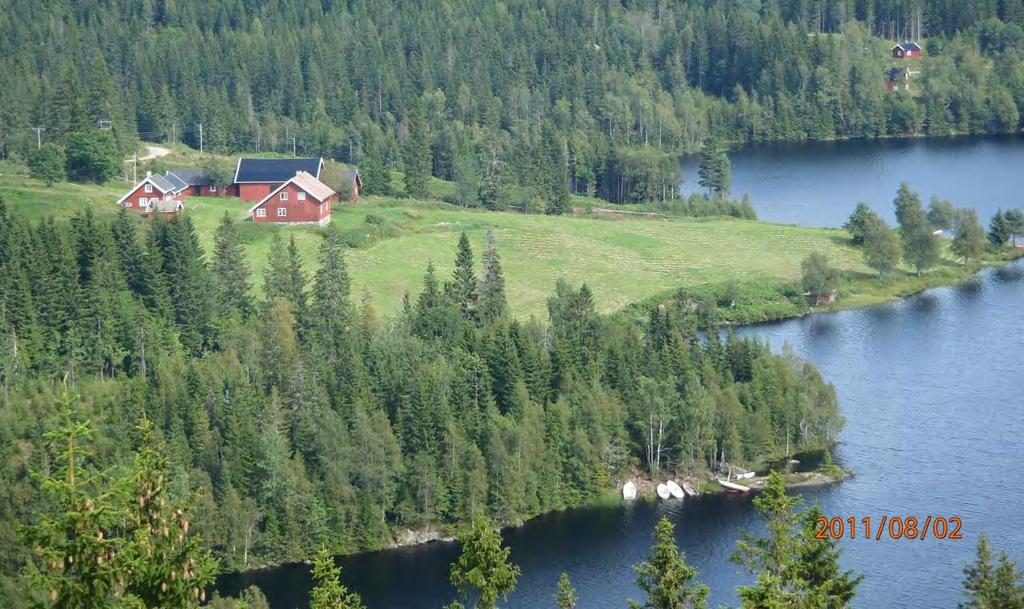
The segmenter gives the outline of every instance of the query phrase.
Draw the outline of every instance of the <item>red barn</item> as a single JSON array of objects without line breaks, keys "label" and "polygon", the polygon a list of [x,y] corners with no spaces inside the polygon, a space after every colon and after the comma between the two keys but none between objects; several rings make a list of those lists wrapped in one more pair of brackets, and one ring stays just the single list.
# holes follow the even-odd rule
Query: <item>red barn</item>
[{"label": "red barn", "polygon": [[250,159],[240,158],[237,165],[231,193],[243,200],[255,202],[262,201],[268,194],[300,172],[306,172],[319,181],[324,165],[323,158],[267,159]]},{"label": "red barn", "polygon": [[132,188],[129,192],[118,200],[118,204],[127,208],[143,212],[148,212],[160,202],[175,202],[183,206],[185,198],[184,189],[164,176],[156,175],[147,172],[146,177]]},{"label": "red barn", "polygon": [[324,225],[330,221],[331,204],[339,199],[337,193],[310,173],[299,171],[288,180],[270,192],[248,211],[248,216],[258,223],[303,224],[317,224]]},{"label": "red barn", "polygon": [[185,195],[201,196],[205,197],[220,196],[221,192],[212,176],[203,170],[195,169],[177,169],[166,171],[165,177],[170,181],[182,187]]},{"label": "red barn", "polygon": [[911,42],[905,42],[894,45],[891,50],[893,58],[904,58],[917,57],[921,56],[922,48],[917,43]]}]

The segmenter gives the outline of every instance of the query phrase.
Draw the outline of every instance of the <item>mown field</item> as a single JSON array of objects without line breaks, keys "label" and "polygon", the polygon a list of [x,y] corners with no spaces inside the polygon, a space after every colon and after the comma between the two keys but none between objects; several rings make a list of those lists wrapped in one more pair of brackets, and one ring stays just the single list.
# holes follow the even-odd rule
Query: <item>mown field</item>
[{"label": "mown field", "polygon": [[[357,294],[367,290],[376,306],[384,313],[397,312],[404,292],[418,293],[427,262],[433,261],[442,277],[450,274],[459,233],[466,231],[479,257],[487,228],[494,229],[505,271],[510,304],[517,316],[544,315],[546,301],[559,277],[575,284],[585,281],[594,291],[601,311],[611,311],[675,288],[721,284],[728,281],[791,280],[799,278],[801,259],[814,250],[825,252],[834,265],[851,272],[866,272],[858,250],[846,245],[844,232],[729,219],[636,218],[602,219],[583,217],[554,217],[468,210],[440,203],[369,197],[355,205],[336,206],[332,219],[353,247],[348,260]],[[102,187],[62,184],[50,188],[33,180],[8,174],[0,176],[0,193],[11,207],[31,217],[68,217],[89,203],[100,216],[117,213],[115,202],[124,189],[117,185]],[[262,287],[261,273],[267,262],[273,231],[294,236],[313,269],[320,231],[309,227],[277,228],[241,223],[257,291]],[[189,198],[188,211],[209,251],[215,226],[225,212],[242,221],[249,204],[234,199]]]}]

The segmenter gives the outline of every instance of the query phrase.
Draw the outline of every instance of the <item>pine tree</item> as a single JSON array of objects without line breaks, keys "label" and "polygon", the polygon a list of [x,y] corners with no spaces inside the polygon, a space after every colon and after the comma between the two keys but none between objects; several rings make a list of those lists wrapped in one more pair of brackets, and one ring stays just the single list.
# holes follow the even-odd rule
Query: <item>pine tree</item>
[{"label": "pine tree", "polygon": [[480,288],[479,307],[481,321],[486,324],[490,324],[508,315],[508,306],[505,291],[505,283],[493,230],[488,229],[485,239],[485,248],[483,257],[484,273]]},{"label": "pine tree", "polygon": [[410,109],[407,118],[409,134],[408,139],[403,149],[403,163],[406,194],[410,197],[421,199],[426,198],[429,179],[431,175],[431,150],[429,128],[418,103],[414,103]]},{"label": "pine tree", "polygon": [[213,275],[216,281],[216,293],[219,315],[226,319],[235,316],[242,320],[247,319],[252,311],[252,303],[250,293],[250,272],[237,227],[229,214],[225,212],[214,235],[214,255],[212,267]]},{"label": "pine tree", "polygon": [[325,549],[321,549],[313,564],[312,574],[316,584],[311,592],[310,601],[310,609],[366,609],[358,594],[349,591],[340,581],[341,569],[337,567],[332,556]]},{"label": "pine tree", "polygon": [[328,369],[340,371],[338,367],[347,360],[350,333],[353,316],[350,298],[350,281],[343,255],[344,246],[337,230],[333,225],[328,225],[319,253],[319,267],[315,275],[310,307],[311,331],[314,338],[313,343],[323,350],[324,362]]},{"label": "pine tree", "polygon": [[855,245],[859,245],[863,244],[865,237],[865,226],[871,216],[875,214],[866,203],[858,203],[854,211],[842,228],[851,234],[851,243]]},{"label": "pine tree", "polygon": [[646,560],[634,568],[637,576],[637,586],[647,594],[647,600],[642,604],[632,600],[629,604],[631,609],[700,609],[706,607],[709,590],[705,585],[696,583],[697,569],[687,564],[683,555],[678,549],[674,537],[674,525],[666,518],[662,517],[656,525],[654,533],[655,544]]},{"label": "pine tree", "polygon": [[1011,232],[1009,224],[1007,221],[1006,216],[1002,210],[997,210],[990,222],[990,227],[988,233],[988,239],[995,246],[1000,248],[1004,246],[1011,236]]},{"label": "pine tree", "polygon": [[451,583],[463,596],[471,589],[476,591],[477,597],[474,609],[496,609],[498,599],[511,593],[515,588],[520,572],[519,567],[511,564],[508,559],[510,551],[502,546],[501,536],[488,519],[481,517],[474,521],[471,532],[462,542],[462,553],[458,560],[451,566]]}]

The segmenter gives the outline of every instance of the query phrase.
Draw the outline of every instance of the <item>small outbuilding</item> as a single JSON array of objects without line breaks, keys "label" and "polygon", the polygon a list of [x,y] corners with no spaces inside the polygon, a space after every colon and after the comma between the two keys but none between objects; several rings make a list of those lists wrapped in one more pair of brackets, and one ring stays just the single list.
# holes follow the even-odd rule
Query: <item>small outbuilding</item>
[{"label": "small outbuilding", "polygon": [[165,173],[165,177],[175,181],[182,185],[184,189],[183,192],[188,195],[208,197],[219,196],[221,193],[214,178],[205,171],[200,169],[191,169],[186,168],[170,170]]},{"label": "small outbuilding", "polygon": [[904,42],[894,45],[891,49],[893,59],[894,58],[902,58],[919,57],[922,53],[922,47],[914,42]]}]

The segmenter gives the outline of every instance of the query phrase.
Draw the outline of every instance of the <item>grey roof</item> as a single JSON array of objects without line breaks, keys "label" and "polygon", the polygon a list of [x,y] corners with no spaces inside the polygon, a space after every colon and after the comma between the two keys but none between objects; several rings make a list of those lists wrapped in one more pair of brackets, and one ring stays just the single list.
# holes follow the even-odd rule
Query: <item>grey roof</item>
[{"label": "grey roof", "polygon": [[183,208],[181,201],[175,200],[158,200],[149,204],[149,211],[164,213],[171,213]]},{"label": "grey roof", "polygon": [[148,178],[157,188],[163,192],[172,192],[177,190],[176,186],[169,180],[165,177],[157,174],[148,176]]},{"label": "grey roof", "polygon": [[904,42],[899,45],[905,50],[920,51],[921,49],[920,45],[914,42]]},{"label": "grey roof", "polygon": [[343,169],[341,172],[341,176],[347,181],[355,182],[357,180],[361,182],[361,178],[357,169]]},{"label": "grey roof", "polygon": [[213,178],[206,171],[199,169],[194,169],[185,168],[181,169],[168,170],[167,174],[169,176],[174,175],[188,186],[206,186],[213,183]]},{"label": "grey roof", "polygon": [[282,183],[292,178],[300,171],[304,171],[319,179],[320,171],[323,162],[322,158],[265,159],[247,159],[243,158],[239,160],[234,181],[236,183],[252,182],[261,183]]},{"label": "grey roof", "polygon": [[174,185],[174,190],[179,191],[186,188],[190,185],[174,173],[169,172],[163,177],[169,182]]}]

